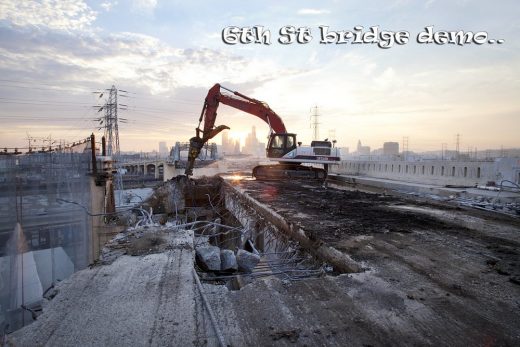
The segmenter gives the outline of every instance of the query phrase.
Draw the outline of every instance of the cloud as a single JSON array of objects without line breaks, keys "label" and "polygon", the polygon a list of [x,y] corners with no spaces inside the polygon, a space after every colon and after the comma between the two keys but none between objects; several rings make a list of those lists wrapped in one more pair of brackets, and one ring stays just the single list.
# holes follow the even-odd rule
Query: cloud
[{"label": "cloud", "polygon": [[134,12],[138,12],[143,13],[148,15],[153,14],[154,11],[157,5],[157,0],[134,0],[132,4],[132,8]]},{"label": "cloud", "polygon": [[106,12],[110,12],[112,8],[116,6],[118,3],[118,1],[112,1],[114,2],[108,1],[106,1],[100,4],[100,5]]},{"label": "cloud", "polygon": [[90,8],[85,2],[73,0],[56,0],[38,1],[30,0],[28,1],[22,1],[0,2],[0,22],[4,21],[21,27],[32,26],[48,28],[60,30],[74,30],[83,29],[89,26],[95,21],[97,13]]},{"label": "cloud", "polygon": [[316,15],[329,14],[330,12],[329,10],[321,9],[304,8],[297,11],[297,14],[302,15]]},{"label": "cloud", "polygon": [[[33,90],[23,86],[19,89],[10,89],[0,86],[0,92],[7,97],[24,99],[29,90],[33,99],[57,102],[74,97],[89,102],[84,99],[92,95],[92,91],[106,88],[113,84],[121,88],[152,99],[128,99],[129,108],[125,115],[132,121],[124,126],[126,136],[122,140],[126,148],[149,148],[150,144],[141,141],[134,136],[134,141],[129,141],[131,131],[146,133],[149,139],[152,133],[161,133],[162,137],[185,139],[199,115],[200,108],[208,89],[217,82],[249,95],[261,85],[285,76],[296,75],[301,71],[280,66],[271,59],[244,57],[235,52],[204,48],[178,48],[152,36],[128,32],[108,33],[97,30],[71,31],[32,26],[22,27],[16,25],[0,26],[0,74],[3,78],[18,81],[41,81],[52,85],[51,91],[47,88]],[[2,110],[0,114],[16,114],[21,119],[36,114],[43,118],[37,124],[52,126],[58,122],[46,121],[45,117],[55,116],[76,118],[93,119],[97,114],[88,116],[94,110],[89,106],[78,106],[55,110],[46,107],[36,110],[37,106],[13,104]],[[79,135],[92,124],[75,120]],[[66,137],[73,136],[56,127],[53,136]],[[23,132],[18,132],[5,141],[17,142]],[[35,119],[16,122],[28,127]],[[181,128],[173,125],[182,123],[191,124]],[[238,112],[234,110],[226,110],[227,116]],[[180,98],[180,104],[169,98]],[[153,113],[158,107],[163,113]],[[166,131],[167,126],[173,126],[172,131]],[[31,128],[35,134],[41,131]],[[100,101],[94,100],[92,105]]]},{"label": "cloud", "polygon": [[251,83],[258,83],[298,72],[290,69],[284,69],[268,59],[247,59],[238,55],[218,50],[203,48],[179,48],[173,47],[152,36],[127,32],[115,33],[104,35],[97,32],[75,32],[74,34],[62,31],[28,28],[24,29],[0,27],[0,73],[13,78],[26,75],[43,80],[47,79],[69,81],[95,81],[99,84],[110,84],[114,81],[146,89],[154,94],[161,93],[170,93],[177,88],[207,88],[217,82],[225,82],[237,85]]},{"label": "cloud", "polygon": [[425,7],[426,8],[428,8],[432,6],[435,1],[436,0],[428,0],[427,2],[426,0]]}]

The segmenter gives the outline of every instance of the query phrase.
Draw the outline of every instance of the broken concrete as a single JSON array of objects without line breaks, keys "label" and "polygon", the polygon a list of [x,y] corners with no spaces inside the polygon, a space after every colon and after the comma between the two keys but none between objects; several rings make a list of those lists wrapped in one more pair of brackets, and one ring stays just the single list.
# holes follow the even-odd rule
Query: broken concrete
[{"label": "broken concrete", "polygon": [[208,271],[221,271],[221,263],[220,248],[213,246],[201,246],[196,249],[196,255],[197,263],[203,270]]},{"label": "broken concrete", "polygon": [[[225,204],[228,209],[234,211],[237,215],[246,216],[244,220],[257,218],[267,221],[273,227],[283,236],[298,242],[299,246],[316,256],[320,260],[328,263],[332,265],[336,271],[343,273],[348,272],[358,272],[362,270],[362,265],[352,259],[349,255],[339,251],[333,247],[324,243],[318,239],[312,229],[316,228],[316,221],[321,224],[320,219],[324,216],[318,216],[313,220],[305,220],[305,223],[309,223],[307,228],[303,228],[303,222],[292,222],[283,215],[279,213],[268,204],[272,202],[270,196],[265,200],[254,198],[245,190],[239,185],[232,185],[226,182],[223,187],[225,193]],[[281,191],[277,189],[271,190],[262,190],[262,194],[271,193],[277,196]],[[247,185],[255,186],[257,181],[247,181]],[[292,211],[293,215],[298,215],[298,211]]]},{"label": "broken concrete", "polygon": [[189,346],[197,344],[217,345],[208,321],[207,316],[196,290],[192,272],[194,257],[192,232],[174,231],[168,237],[169,249],[162,252],[136,257],[125,255],[119,257],[110,265],[95,267],[75,273],[72,277],[57,286],[58,294],[45,305],[43,313],[36,322],[10,335],[9,343],[16,346],[141,346],[147,345],[156,346],[178,345]]},{"label": "broken concrete", "polygon": [[238,266],[236,257],[233,251],[231,250],[221,250],[220,254],[221,262],[221,271],[230,272],[234,272],[238,270]]},{"label": "broken concrete", "polygon": [[248,273],[252,272],[260,260],[260,256],[256,254],[243,250],[238,250],[236,257],[238,265],[239,270]]},{"label": "broken concrete", "polygon": [[[200,294],[188,274],[192,267],[195,253],[191,244],[177,242],[175,229],[156,229],[167,244],[156,242],[157,248],[136,258],[120,254],[112,265],[101,266],[76,274],[71,281],[63,284],[38,321],[10,337],[17,345],[68,345],[72,344],[123,345],[216,345],[217,341],[201,303],[202,296],[208,301],[227,345],[276,345],[417,346],[520,345],[519,283],[518,278],[520,221],[475,215],[472,224],[486,226],[480,229],[464,222],[464,210],[382,194],[338,190],[296,181],[286,182],[235,181],[222,195],[229,209],[223,214],[223,224],[233,214],[248,231],[246,238],[241,232],[231,237],[243,244],[251,241],[262,255],[262,260],[250,274],[205,274],[201,282],[222,283],[222,278],[254,279],[239,290],[228,290],[227,286],[204,283]],[[309,278],[304,276],[310,270],[286,266],[281,257],[290,254],[300,265],[303,252],[313,255],[317,259],[358,266],[359,273]],[[106,249],[128,253],[133,240],[122,233]],[[144,229],[138,229],[133,237],[137,240],[145,237]],[[264,238],[267,233],[277,234],[280,240]],[[266,261],[269,248],[275,265]],[[232,251],[218,251],[219,267],[222,262],[221,255]],[[277,243],[286,246],[280,251]]]}]

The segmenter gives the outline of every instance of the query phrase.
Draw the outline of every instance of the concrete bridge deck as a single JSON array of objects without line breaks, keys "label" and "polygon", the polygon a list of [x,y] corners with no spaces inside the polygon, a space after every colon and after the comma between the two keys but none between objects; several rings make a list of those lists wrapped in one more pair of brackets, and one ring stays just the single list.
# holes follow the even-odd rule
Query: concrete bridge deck
[{"label": "concrete bridge deck", "polygon": [[[221,193],[229,213],[246,222],[248,232],[260,232],[267,228],[296,241],[285,228],[298,232],[302,250],[322,257],[312,249],[327,246],[350,257],[364,268],[361,272],[346,274],[333,273],[316,278],[288,279],[281,274],[258,279],[239,290],[230,290],[224,285],[204,284],[204,291],[217,319],[217,325],[228,345],[326,345],[417,346],[516,345],[520,344],[518,302],[520,296],[519,249],[520,221],[505,216],[492,218],[479,212],[389,195],[371,194],[356,190],[326,188],[321,185],[304,182],[263,182],[232,176],[222,183]],[[210,325],[191,276],[193,261],[193,239],[162,229],[169,245],[158,253],[132,257],[123,255],[112,264],[81,271],[59,286],[58,295],[51,301],[38,321],[13,334],[10,340],[19,345],[67,345],[79,343],[83,345],[218,345],[216,333]],[[116,250],[125,244],[115,240]]]}]

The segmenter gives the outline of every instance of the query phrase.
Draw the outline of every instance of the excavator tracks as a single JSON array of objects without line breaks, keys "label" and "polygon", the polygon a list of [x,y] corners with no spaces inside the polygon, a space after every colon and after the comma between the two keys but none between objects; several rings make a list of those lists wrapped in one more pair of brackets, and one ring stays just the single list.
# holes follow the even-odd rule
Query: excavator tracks
[{"label": "excavator tracks", "polygon": [[276,180],[299,179],[325,180],[327,177],[327,171],[324,169],[296,164],[292,165],[282,164],[276,164],[272,165],[260,165],[253,168],[252,175],[258,180]]}]

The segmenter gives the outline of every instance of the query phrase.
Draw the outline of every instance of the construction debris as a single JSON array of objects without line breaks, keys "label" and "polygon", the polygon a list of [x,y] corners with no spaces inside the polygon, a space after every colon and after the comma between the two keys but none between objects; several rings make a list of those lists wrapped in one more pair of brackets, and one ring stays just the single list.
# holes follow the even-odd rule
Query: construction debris
[{"label": "construction debris", "polygon": [[239,250],[236,255],[239,270],[248,273],[252,272],[255,267],[259,262],[260,260],[260,256],[256,254],[243,250]]},{"label": "construction debris", "polygon": [[221,271],[228,272],[234,272],[238,270],[238,266],[236,257],[233,251],[231,250],[221,250],[220,254],[221,262]]},{"label": "construction debris", "polygon": [[220,248],[213,246],[203,246],[196,249],[196,255],[197,263],[203,270],[208,271],[221,271],[221,265]]},{"label": "construction debris", "polygon": [[[520,344],[518,304],[520,293],[518,265],[520,261],[520,223],[508,216],[489,218],[479,210],[470,215],[459,208],[395,196],[329,188],[298,182],[272,182],[238,181],[228,184],[216,179],[189,182],[179,179],[184,188],[182,194],[173,194],[177,180],[165,184],[163,197],[185,199],[168,205],[185,207],[171,210],[158,199],[142,208],[140,227],[130,226],[106,245],[100,266],[79,272],[59,286],[37,322],[10,336],[12,343],[19,345],[109,344],[114,345],[249,345],[479,345],[489,340],[496,345],[516,345]],[[164,225],[157,224],[154,212],[167,220]],[[355,268],[357,272],[346,274],[343,270]]]}]

